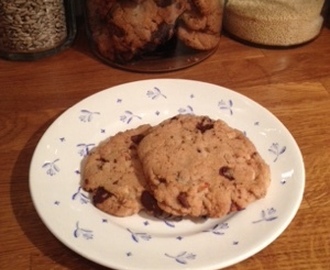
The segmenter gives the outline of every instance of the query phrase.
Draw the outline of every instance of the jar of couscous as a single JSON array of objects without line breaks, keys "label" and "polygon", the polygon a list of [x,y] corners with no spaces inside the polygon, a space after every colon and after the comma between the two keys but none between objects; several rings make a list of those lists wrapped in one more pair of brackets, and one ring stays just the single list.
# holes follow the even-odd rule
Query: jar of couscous
[{"label": "jar of couscous", "polygon": [[74,7],[74,0],[33,0],[29,1],[21,0],[13,0],[11,1],[0,1],[0,57],[11,60],[33,60],[52,55],[70,46],[73,41],[76,34],[76,27]]},{"label": "jar of couscous", "polygon": [[289,46],[302,44],[312,40],[317,37],[323,24],[324,18],[323,9],[325,5],[325,0],[243,0],[228,0],[226,5],[223,26],[226,31],[234,37],[246,41],[262,45],[279,46]]},{"label": "jar of couscous", "polygon": [[113,66],[130,70],[144,72],[161,72],[184,68],[196,64],[211,55],[217,48],[220,38],[224,0],[124,0],[85,0],[85,16],[87,24],[87,32],[91,47],[96,56],[104,62]]}]

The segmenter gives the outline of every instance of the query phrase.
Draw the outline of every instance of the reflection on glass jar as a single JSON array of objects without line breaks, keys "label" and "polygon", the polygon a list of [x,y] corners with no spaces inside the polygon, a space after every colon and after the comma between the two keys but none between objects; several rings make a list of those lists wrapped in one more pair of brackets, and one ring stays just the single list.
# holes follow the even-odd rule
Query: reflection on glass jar
[{"label": "reflection on glass jar", "polygon": [[0,1],[0,56],[7,59],[16,60],[32,60],[51,55],[69,46],[72,42],[76,33],[76,29],[74,9],[74,2],[70,0],[36,0],[30,1],[16,0],[10,1]]},{"label": "reflection on glass jar", "polygon": [[85,12],[87,24],[87,31],[92,49],[97,56],[108,64],[131,70],[153,72],[173,70],[187,67],[202,61],[213,53],[217,48],[220,37],[224,0],[116,0],[85,0]]}]

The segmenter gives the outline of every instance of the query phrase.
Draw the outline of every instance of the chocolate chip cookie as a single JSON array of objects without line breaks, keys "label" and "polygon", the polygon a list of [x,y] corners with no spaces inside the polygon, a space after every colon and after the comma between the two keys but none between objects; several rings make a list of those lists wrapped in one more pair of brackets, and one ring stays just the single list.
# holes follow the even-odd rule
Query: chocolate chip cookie
[{"label": "chocolate chip cookie", "polygon": [[187,0],[188,6],[184,13],[180,16],[179,20],[179,24],[177,32],[178,39],[184,43],[188,47],[199,50],[209,50],[215,48],[219,42],[220,38],[220,34],[222,18],[222,2],[218,0]]},{"label": "chocolate chip cookie", "polygon": [[82,182],[81,184],[84,190],[91,193],[92,201],[96,207],[105,212],[120,217],[132,215],[139,212],[143,207],[141,201],[141,196],[145,189],[146,183],[140,161],[137,154],[137,147],[140,141],[146,133],[150,129],[150,125],[143,125],[137,128],[128,130],[124,132],[120,132],[102,143],[92,151],[86,159],[83,165]]},{"label": "chocolate chip cookie", "polygon": [[265,196],[270,182],[270,171],[269,167],[262,158],[253,144],[243,133],[230,127],[224,122],[220,120],[213,120],[206,116],[178,115],[163,122],[154,128],[143,138],[138,146],[138,155],[142,164],[148,187],[161,209],[170,214],[177,216],[188,216],[195,217],[206,216],[214,218],[221,217],[235,211],[243,209],[249,204]]}]

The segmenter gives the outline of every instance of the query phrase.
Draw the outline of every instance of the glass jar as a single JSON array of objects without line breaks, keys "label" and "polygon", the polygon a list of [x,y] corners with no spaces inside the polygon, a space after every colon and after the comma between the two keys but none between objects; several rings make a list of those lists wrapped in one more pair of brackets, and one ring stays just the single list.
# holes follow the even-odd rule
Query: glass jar
[{"label": "glass jar", "polygon": [[27,1],[23,0],[6,0],[0,2],[0,57],[10,60],[34,60],[55,54],[69,47],[72,43],[76,34],[76,25],[74,7],[74,1],[70,0],[31,0]]},{"label": "glass jar", "polygon": [[271,0],[247,0],[243,1],[239,0],[227,0],[225,10],[225,14],[223,22],[223,28],[233,37],[256,44],[271,46],[290,46],[302,44],[312,40],[318,36],[323,25],[324,15],[322,10],[326,0]]},{"label": "glass jar", "polygon": [[87,25],[87,33],[93,53],[106,63],[116,67],[143,72],[160,72],[180,69],[196,64],[210,56],[217,49],[220,38],[224,0],[210,0],[206,1],[196,0],[85,0],[84,8]]}]

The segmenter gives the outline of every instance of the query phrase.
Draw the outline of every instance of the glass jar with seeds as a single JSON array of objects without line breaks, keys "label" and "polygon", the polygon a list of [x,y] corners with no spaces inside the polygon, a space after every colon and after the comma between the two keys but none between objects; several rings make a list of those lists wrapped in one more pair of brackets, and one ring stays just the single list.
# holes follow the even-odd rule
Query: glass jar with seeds
[{"label": "glass jar with seeds", "polygon": [[74,0],[0,0],[0,57],[11,60],[33,60],[52,55],[70,46],[72,43],[76,34],[76,26],[74,8]]},{"label": "glass jar with seeds", "polygon": [[284,47],[303,44],[316,38],[320,32],[324,20],[325,0],[247,0],[243,1],[239,0],[227,0],[223,24],[223,28],[230,34],[237,39],[263,45]]}]

